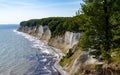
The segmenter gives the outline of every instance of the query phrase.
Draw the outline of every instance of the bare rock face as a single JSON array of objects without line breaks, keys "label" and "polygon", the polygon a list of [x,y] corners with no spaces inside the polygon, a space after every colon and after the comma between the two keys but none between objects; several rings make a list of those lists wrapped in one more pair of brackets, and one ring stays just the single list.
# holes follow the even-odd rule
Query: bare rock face
[{"label": "bare rock face", "polygon": [[[73,74],[79,70],[82,69],[83,63],[85,63],[88,60],[89,57],[89,53],[88,52],[82,52],[80,55],[74,62],[72,67],[71,73],[73,73]],[[74,73],[73,73],[74,72]]]},{"label": "bare rock face", "polygon": [[60,49],[65,53],[67,53],[70,48],[71,48],[79,42],[81,35],[80,33],[75,33],[67,31],[66,31],[64,35],[55,37],[51,39],[50,38],[49,45],[51,45]]},{"label": "bare rock face", "polygon": [[47,41],[48,42],[51,36],[51,32],[48,27],[49,26],[44,26],[40,25],[37,30],[36,32],[37,36],[38,37],[43,40]]},{"label": "bare rock face", "polygon": [[30,34],[33,33],[35,33],[36,29],[36,27],[35,26],[31,27],[33,26],[30,27],[26,26],[20,26],[18,30],[19,31]]},{"label": "bare rock face", "polygon": [[67,31],[65,34],[65,40],[64,38],[65,42],[64,44],[65,44],[67,49],[71,48],[76,44],[79,42],[81,34],[80,36],[80,33],[75,33]]},{"label": "bare rock face", "polygon": [[[38,39],[45,40],[47,42],[48,42],[49,45],[59,49],[63,51],[62,52],[66,54],[67,52],[68,54],[69,49],[73,48],[76,44],[78,44],[79,41],[81,37],[81,34],[80,33],[76,33],[68,31],[65,32],[65,34],[54,37],[51,37],[51,32],[49,28],[47,27],[49,26],[45,26],[39,25],[39,27],[33,26],[27,27],[29,26],[20,26],[18,30],[19,31],[27,33],[32,35],[38,38]],[[84,60],[82,61],[89,59],[88,58],[88,56],[83,54],[84,56],[83,58],[81,55],[80,59],[76,60],[75,64],[72,70],[71,68],[72,71],[73,69],[72,73],[74,70],[78,70],[80,65],[82,64],[80,63],[84,63],[80,60]],[[86,56],[86,59],[85,58]]]},{"label": "bare rock face", "polygon": [[87,52],[83,51],[80,55],[75,61],[72,67],[71,73],[75,74],[73,73],[80,71],[78,72],[83,72],[84,69],[84,71],[87,70],[92,71],[93,70],[94,72],[95,66],[95,65],[99,64],[99,61],[91,56],[90,56],[89,52]]},{"label": "bare rock face", "polygon": [[50,39],[48,43],[49,45],[62,50],[63,53],[67,53],[66,52],[64,49],[64,35],[60,36],[57,36]]},{"label": "bare rock face", "polygon": [[81,35],[80,33],[75,33],[67,31],[66,31],[64,35],[57,36],[53,38],[53,36],[51,39],[51,32],[49,28],[47,27],[49,26],[45,26],[39,25],[39,27],[33,26],[28,26],[30,27],[26,26],[20,26],[18,30],[19,31],[27,33],[35,36],[42,40],[44,40],[48,42],[49,44],[50,45],[60,49],[64,51],[62,52],[67,52],[65,53],[69,52],[65,50],[68,50],[78,43],[80,39]]},{"label": "bare rock face", "polygon": [[43,26],[43,33],[41,38],[42,40],[46,40],[48,42],[50,40],[51,36],[51,32],[48,27],[49,26]]},{"label": "bare rock face", "polygon": [[43,33],[43,26],[41,24],[36,31],[38,37],[41,38]]}]

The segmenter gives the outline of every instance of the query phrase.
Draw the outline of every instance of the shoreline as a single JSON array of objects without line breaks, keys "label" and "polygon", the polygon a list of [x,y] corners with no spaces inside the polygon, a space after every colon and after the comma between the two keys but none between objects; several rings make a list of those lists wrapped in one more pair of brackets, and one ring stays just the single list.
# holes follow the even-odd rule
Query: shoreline
[{"label": "shoreline", "polygon": [[[50,51],[49,50],[47,51],[42,51],[49,54],[52,54],[49,52],[51,51],[55,53],[51,55],[53,55],[57,58],[54,60],[56,60],[53,66],[56,71],[57,71],[59,75],[70,75],[65,71],[63,69],[59,64],[59,62],[63,55],[63,53],[58,49],[48,45],[46,41],[42,40],[40,40],[36,37],[23,32],[15,30],[12,31],[15,32],[19,35],[23,36],[27,39],[32,42],[35,40],[38,40],[35,42],[41,41],[39,42],[45,45],[49,48],[50,48]],[[34,45],[34,48],[38,48],[39,50],[39,43],[36,43],[36,46],[34,43],[33,47]]]}]

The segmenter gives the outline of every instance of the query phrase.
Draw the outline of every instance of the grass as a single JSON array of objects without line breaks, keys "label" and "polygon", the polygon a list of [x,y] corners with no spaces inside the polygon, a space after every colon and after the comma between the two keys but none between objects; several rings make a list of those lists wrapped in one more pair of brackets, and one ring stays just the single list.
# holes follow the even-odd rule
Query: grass
[{"label": "grass", "polygon": [[113,50],[111,56],[111,62],[120,62],[120,48],[117,48]]},{"label": "grass", "polygon": [[67,56],[63,56],[63,57],[59,63],[67,72],[70,72],[71,69],[75,60],[78,58],[81,52],[81,49],[77,49],[73,52],[75,53],[71,53],[70,51],[65,55]]},{"label": "grass", "polygon": [[64,55],[60,62],[61,67],[62,66],[64,66],[71,60],[69,58],[74,54],[71,49],[70,49],[68,53],[67,53],[65,57]]}]

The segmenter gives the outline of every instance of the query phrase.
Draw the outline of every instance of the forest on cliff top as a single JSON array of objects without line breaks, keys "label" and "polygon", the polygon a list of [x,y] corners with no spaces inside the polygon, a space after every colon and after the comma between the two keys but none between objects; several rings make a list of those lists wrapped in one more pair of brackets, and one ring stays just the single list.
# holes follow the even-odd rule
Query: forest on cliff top
[{"label": "forest on cliff top", "polygon": [[79,47],[87,51],[91,49],[92,50],[94,50],[94,52],[90,53],[96,56],[96,58],[105,60],[110,61],[118,61],[120,60],[119,56],[120,57],[120,21],[120,1],[118,0],[83,0],[84,2],[85,3],[81,4],[81,9],[80,9],[76,12],[76,16],[70,17],[52,17],[40,19],[33,19],[28,21],[24,21],[19,24],[22,26],[35,26],[39,27],[39,25],[47,25],[50,29],[52,33],[52,37],[53,37],[64,34],[66,32],[64,31],[78,32],[82,33],[82,37],[80,40],[80,42]]}]

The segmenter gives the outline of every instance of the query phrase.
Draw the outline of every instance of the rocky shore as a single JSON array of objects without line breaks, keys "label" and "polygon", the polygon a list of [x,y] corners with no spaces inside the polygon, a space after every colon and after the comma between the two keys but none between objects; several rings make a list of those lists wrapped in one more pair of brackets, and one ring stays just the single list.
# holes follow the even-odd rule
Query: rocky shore
[{"label": "rocky shore", "polygon": [[[74,62],[73,60],[71,65],[70,63],[71,66],[65,67],[60,66],[59,63],[62,58],[63,60],[62,56],[68,55],[66,54],[70,52],[69,51],[71,48],[73,52],[77,50],[76,49],[75,45],[77,45],[81,37],[81,35],[82,34],[68,31],[65,32],[65,34],[53,37],[51,37],[51,32],[48,26],[45,26],[39,25],[39,27],[33,26],[20,26],[18,30],[19,31],[25,33],[26,33],[35,37],[38,39],[39,39],[47,43],[48,45],[58,49],[59,49],[61,50],[51,49],[55,51],[53,52],[56,52],[56,54],[58,54],[57,60],[54,65],[54,67],[59,73],[59,74],[63,75],[67,75],[76,73],[80,68],[80,65],[85,64],[83,63],[88,62],[87,64],[89,64],[89,62],[91,62],[90,64],[95,64],[95,63],[97,60],[90,58],[89,53],[87,52],[85,52],[85,55],[83,51],[81,54],[80,51],[81,53],[81,49],[78,53],[80,53],[80,54],[76,54],[78,55],[72,58],[74,58]],[[70,70],[66,72],[65,69],[69,69]],[[62,51],[63,55],[59,54],[61,53]],[[81,58],[85,58],[87,59],[82,59]],[[81,59],[82,60],[78,60],[80,59]],[[82,61],[83,61],[85,62],[81,62]],[[60,50],[61,52],[59,52]],[[83,53],[83,57],[82,55]]]},{"label": "rocky shore", "polygon": [[[103,62],[98,61],[98,59],[95,59],[93,55],[92,57],[90,54],[90,51],[85,52],[81,50],[79,49],[81,48],[77,48],[77,46],[79,42],[82,35],[81,33],[75,32],[66,31],[64,34],[58,35],[53,37],[52,34],[52,33],[48,26],[46,25],[43,26],[43,25],[32,26],[20,25],[19,29],[17,30],[24,33],[26,33],[35,37],[40,40],[41,40],[47,43],[47,45],[51,46],[52,50],[54,50],[55,53],[58,54],[56,62],[55,62],[53,67],[58,71],[58,74],[65,75],[71,75],[83,73],[83,75],[85,74],[89,75],[90,74],[94,75],[95,74],[99,75],[103,72],[99,73],[99,71],[104,69],[103,67],[105,63]],[[96,66],[100,66],[100,70],[96,69]],[[59,53],[63,53],[62,55]],[[62,65],[61,63],[60,65],[61,62],[62,61]],[[58,49],[53,49],[56,48]],[[56,50],[59,49],[61,50]],[[64,60],[63,62],[62,60]],[[97,74],[98,73],[100,74]]]},{"label": "rocky shore", "polygon": [[[37,55],[36,53],[36,56],[38,60],[38,62],[42,63],[41,62],[41,57],[39,56],[44,56],[44,58],[47,58],[50,60],[46,63],[47,66],[48,64],[47,68],[48,66],[50,71],[51,69],[52,73],[52,74],[59,75],[70,75],[65,71],[63,69],[59,64],[59,62],[64,54],[61,52],[61,50],[55,48],[47,45],[47,41],[43,40],[41,40],[45,45],[46,43],[46,47],[48,47],[48,49],[52,50],[54,54],[53,53],[51,57],[51,53],[50,55],[48,54],[49,55],[44,54],[46,55],[41,54],[43,55]],[[28,35],[33,38],[39,39],[39,38],[33,35],[31,35],[27,33],[20,30],[18,30],[20,34],[21,33],[27,35]],[[39,64],[38,68],[40,66]],[[15,32],[16,32],[16,31],[15,30]],[[47,57],[45,57],[45,56],[46,56]],[[47,72],[47,71],[46,70],[46,72]],[[44,65],[45,65],[45,64],[44,64]]]}]

